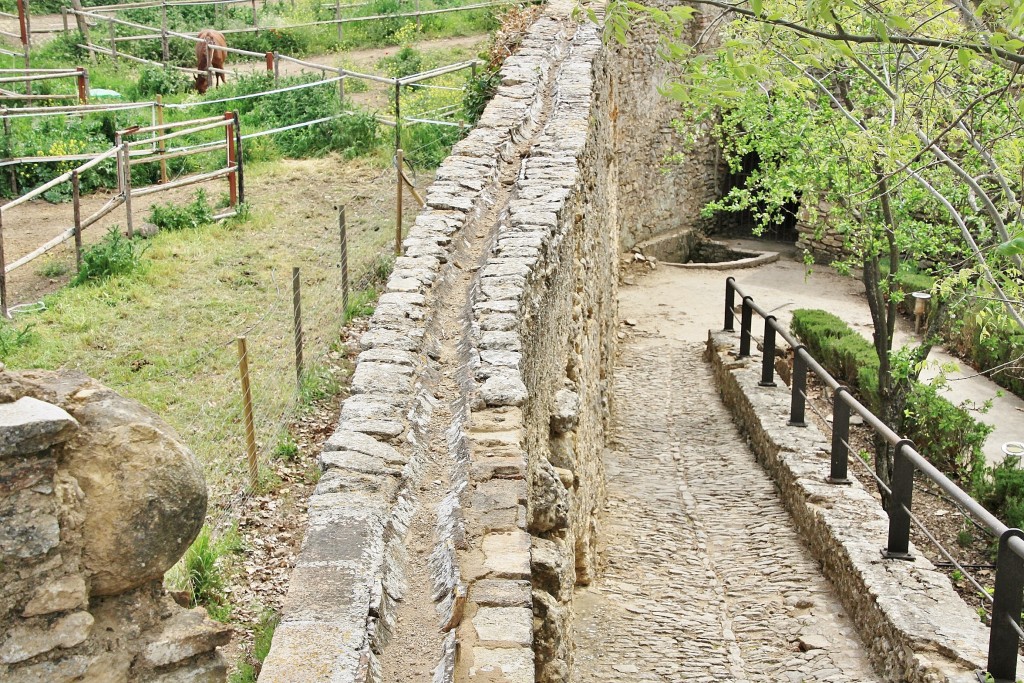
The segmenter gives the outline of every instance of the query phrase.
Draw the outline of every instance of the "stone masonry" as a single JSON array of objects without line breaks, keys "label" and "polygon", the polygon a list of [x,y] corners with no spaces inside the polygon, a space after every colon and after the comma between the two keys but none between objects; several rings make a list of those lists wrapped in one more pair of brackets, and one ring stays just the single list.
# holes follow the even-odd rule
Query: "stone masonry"
[{"label": "stone masonry", "polygon": [[199,464],[170,427],[150,411],[78,373],[38,371],[10,372],[0,368],[0,679],[14,683],[222,683],[228,668],[217,648],[230,640],[231,627],[211,621],[202,607],[190,610],[180,607],[163,591],[163,573],[176,562],[200,530],[206,513],[206,487]]}]

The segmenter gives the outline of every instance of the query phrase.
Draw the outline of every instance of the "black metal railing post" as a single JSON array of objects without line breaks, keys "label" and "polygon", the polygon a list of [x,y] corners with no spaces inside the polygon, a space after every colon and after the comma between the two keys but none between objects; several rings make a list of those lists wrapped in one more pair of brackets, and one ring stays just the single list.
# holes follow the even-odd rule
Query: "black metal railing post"
[{"label": "black metal railing post", "polygon": [[1019,642],[1019,635],[1011,621],[1019,626],[1021,621],[1022,595],[1024,591],[1024,560],[1009,547],[1010,538],[1024,538],[1024,533],[1020,529],[1012,528],[1005,531],[1001,536],[999,542],[988,659],[988,673],[997,681],[1015,681]]},{"label": "black metal railing post", "polygon": [[791,387],[791,401],[790,418],[787,424],[791,426],[806,427],[805,414],[806,402],[807,364],[801,353],[804,349],[804,345],[799,345],[793,348],[793,365],[790,383]]},{"label": "black metal railing post", "polygon": [[735,277],[728,277],[726,281],[725,310],[724,324],[723,331],[734,331],[734,326],[733,321],[734,315],[733,311],[735,304],[735,290],[734,285],[735,281]]},{"label": "black metal railing post", "polygon": [[774,368],[776,337],[776,331],[774,325],[776,320],[775,316],[767,316],[765,319],[763,352],[762,367],[762,375],[758,386],[767,387],[773,387],[777,386],[774,380]]},{"label": "black metal railing post", "polygon": [[833,484],[850,484],[851,482],[848,477],[848,453],[850,414],[850,406],[844,399],[844,394],[850,393],[848,388],[841,386],[835,390],[833,400],[833,419],[830,474],[826,481]]},{"label": "black metal railing post", "polygon": [[750,356],[751,340],[751,331],[753,310],[751,305],[752,297],[748,296],[744,296],[742,300],[741,313],[740,347],[737,357],[744,358]]},{"label": "black metal railing post", "polygon": [[913,485],[915,468],[905,449],[915,447],[910,439],[902,439],[894,445],[894,464],[890,486],[891,492],[888,511],[889,525],[887,544],[882,556],[889,559],[914,560],[909,550]]}]

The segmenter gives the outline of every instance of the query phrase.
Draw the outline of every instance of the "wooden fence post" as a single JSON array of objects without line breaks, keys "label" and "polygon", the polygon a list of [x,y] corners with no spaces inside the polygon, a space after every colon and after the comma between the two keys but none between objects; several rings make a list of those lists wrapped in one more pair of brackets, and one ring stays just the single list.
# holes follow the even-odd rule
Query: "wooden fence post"
[{"label": "wooden fence post", "polygon": [[266,52],[265,55],[266,70],[269,74],[273,72],[275,68],[274,63],[275,61],[273,52]]},{"label": "wooden fence post", "polygon": [[115,65],[117,64],[118,58],[116,40],[116,27],[114,21],[109,21],[109,36],[111,47],[111,53],[112,59]]},{"label": "wooden fence post", "polygon": [[[224,113],[224,118],[230,122],[225,127],[227,167],[230,168],[236,165],[235,135],[234,114],[230,111]],[[230,171],[227,176],[229,187],[229,201],[231,207],[235,207],[238,202],[238,192],[237,171]]]},{"label": "wooden fence post", "polygon": [[[10,140],[11,132],[11,125],[9,115],[8,117],[9,109],[5,106],[0,109],[0,116],[3,120],[3,128],[5,136]],[[10,180],[12,191],[16,196],[20,194],[15,164],[8,167],[9,170]]]},{"label": "wooden fence post", "polygon": [[403,150],[399,148],[396,153],[396,168],[397,172],[396,193],[396,228],[395,255],[401,255],[402,251],[402,233],[403,211],[403,180],[402,176]]},{"label": "wooden fence post", "polygon": [[255,35],[258,36],[259,32],[258,18],[256,4],[256,0],[251,0],[252,13],[253,19],[253,26],[255,30]]},{"label": "wooden fence post", "polygon": [[236,184],[237,190],[237,203],[245,203],[244,163],[244,157],[239,119],[237,111],[231,112],[233,122],[233,126],[235,141],[235,160],[237,167],[237,180]]},{"label": "wooden fence post", "polygon": [[[158,142],[158,149],[161,156],[160,165],[160,184],[168,182],[167,168],[166,161],[163,157],[166,147],[166,141],[161,138]],[[164,109],[162,101],[162,95],[157,94],[156,97],[156,111],[157,125],[162,126],[164,122]],[[163,136],[165,132],[161,127],[157,132],[158,137]]]},{"label": "wooden fence post", "polygon": [[77,84],[79,103],[83,105],[88,103],[88,79],[86,70],[82,67],[77,67],[76,71],[78,71]]},{"label": "wooden fence post", "polygon": [[274,82],[275,88],[277,88],[279,84],[279,70],[280,57],[276,50],[273,54],[273,60]]},{"label": "wooden fence post", "polygon": [[167,4],[166,0],[162,0],[161,5],[161,38],[162,60],[166,68],[169,61],[169,48],[168,29],[167,8]]},{"label": "wooden fence post", "polygon": [[293,327],[294,337],[296,377],[298,389],[301,393],[302,385],[303,359],[303,334],[301,304],[301,288],[300,267],[293,267],[292,272],[293,316]]},{"label": "wooden fence post", "polygon": [[395,146],[396,152],[401,146],[401,141],[400,137],[401,133],[401,121],[400,98],[400,81],[397,77],[395,80]]},{"label": "wooden fence post", "polygon": [[343,39],[343,25],[341,22],[341,4],[340,0],[335,0],[335,18],[337,29],[337,39],[340,43]]},{"label": "wooden fence post", "polygon": [[89,55],[90,62],[94,64],[97,62],[96,52],[90,48],[94,47],[91,41],[90,32],[86,18],[79,13],[83,11],[81,0],[69,0],[75,17],[77,26],[87,48]]},{"label": "wooden fence post", "polygon": [[123,188],[126,211],[126,228],[128,238],[134,237],[132,204],[131,195],[131,174],[129,145],[126,141],[122,146],[120,155],[122,159],[121,164],[121,168],[123,175]]},{"label": "wooden fence post", "polygon": [[[26,71],[30,68],[30,32],[28,2],[27,0],[17,0],[17,4],[20,39],[23,51],[24,67]],[[25,95],[31,95],[32,91],[31,80],[25,80]],[[28,75],[26,72],[26,79]]]},{"label": "wooden fence post", "polygon": [[69,24],[67,14],[67,7],[63,6],[62,5],[61,9],[63,32],[66,37],[69,32]]},{"label": "wooden fence post", "polygon": [[344,69],[338,69],[338,76],[342,78],[338,82],[338,86],[339,104],[340,110],[344,111],[345,103],[344,105],[345,95],[345,84],[346,73]]},{"label": "wooden fence post", "polygon": [[6,262],[4,254],[3,225],[3,212],[0,210],[0,315],[10,320],[11,316],[8,310],[7,287]]},{"label": "wooden fence post", "polygon": [[76,258],[76,272],[81,270],[82,251],[81,220],[80,193],[80,183],[79,174],[77,169],[72,171],[71,182],[72,186],[73,200],[74,235]]},{"label": "wooden fence post", "polygon": [[250,491],[254,491],[258,484],[258,468],[252,400],[250,383],[246,340],[245,336],[238,336],[237,345],[242,393],[247,457]]},{"label": "wooden fence post", "polygon": [[348,259],[346,221],[345,206],[341,205],[339,212],[339,222],[340,244],[341,245],[340,256],[343,312],[342,319],[344,323],[344,315],[348,308],[349,296]]}]

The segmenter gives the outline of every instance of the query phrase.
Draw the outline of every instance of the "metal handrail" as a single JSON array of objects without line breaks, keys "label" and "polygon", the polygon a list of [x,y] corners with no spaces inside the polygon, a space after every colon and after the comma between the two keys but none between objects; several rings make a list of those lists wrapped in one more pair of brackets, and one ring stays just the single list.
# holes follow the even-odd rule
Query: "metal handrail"
[{"label": "metal handrail", "polygon": [[734,331],[736,296],[741,300],[741,320],[739,357],[749,357],[753,312],[765,320],[760,387],[774,387],[774,367],[776,336],[780,336],[793,349],[794,359],[791,380],[791,405],[789,426],[805,427],[807,371],[811,370],[833,393],[833,430],[829,482],[837,485],[848,484],[849,430],[851,412],[858,415],[894,448],[894,468],[892,473],[888,539],[883,555],[889,559],[913,559],[909,552],[909,541],[914,473],[920,472],[934,483],[999,539],[987,671],[997,680],[1016,680],[1016,673],[1024,580],[1024,531],[1005,525],[921,455],[910,440],[901,437],[852,395],[850,390],[833,377],[770,313],[755,303],[752,297],[743,293],[731,276],[726,281],[724,331]]}]

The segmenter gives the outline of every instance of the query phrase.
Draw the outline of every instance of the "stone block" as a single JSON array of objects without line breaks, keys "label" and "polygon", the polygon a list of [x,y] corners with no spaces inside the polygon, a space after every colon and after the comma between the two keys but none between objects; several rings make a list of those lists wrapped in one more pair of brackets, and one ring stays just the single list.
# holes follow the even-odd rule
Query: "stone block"
[{"label": "stone block", "polygon": [[365,635],[365,627],[359,624],[340,622],[330,623],[303,621],[284,621],[276,629],[271,648],[260,675],[260,683],[295,683],[297,672],[301,671],[304,679],[311,681],[354,681],[360,664],[360,653]]},{"label": "stone block", "polygon": [[532,586],[530,581],[494,579],[482,579],[475,582],[471,588],[470,599],[478,605],[496,607],[523,607],[532,608],[533,601],[532,594]]},{"label": "stone block", "polygon": [[517,377],[512,377],[501,375],[496,375],[488,378],[480,388],[480,396],[487,406],[522,406],[528,397],[528,391],[522,380]]},{"label": "stone block", "polygon": [[15,454],[29,454],[41,451],[67,440],[77,431],[79,424],[71,415],[56,405],[28,396],[24,396],[13,402],[0,404],[0,458],[5,458]]},{"label": "stone block", "polygon": [[501,648],[473,647],[473,663],[469,669],[469,680],[490,683],[534,683],[534,659],[532,651],[528,648]]},{"label": "stone block", "polygon": [[12,664],[27,660],[56,648],[70,648],[83,642],[90,634],[94,621],[93,616],[86,611],[79,611],[58,619],[51,624],[43,620],[35,620],[14,626],[7,631],[6,636],[0,646],[0,663]]},{"label": "stone block", "polygon": [[186,663],[181,666],[170,671],[150,674],[146,677],[147,683],[223,683],[227,675],[227,665],[220,653],[217,652]]},{"label": "stone block", "polygon": [[482,645],[513,644],[528,647],[532,644],[533,617],[532,608],[520,607],[488,607],[484,606],[479,608],[472,619],[472,624]]},{"label": "stone block", "polygon": [[211,652],[230,641],[232,634],[231,627],[208,618],[205,608],[198,607],[191,610],[178,612],[165,621],[161,632],[143,651],[141,655],[142,662],[151,667],[157,668],[180,662],[198,655]]},{"label": "stone block", "polygon": [[32,598],[22,612],[22,617],[29,617],[52,613],[87,608],[88,602],[85,581],[81,575],[69,575],[49,582],[38,588]]},{"label": "stone block", "polygon": [[529,579],[531,575],[530,553],[531,547],[530,535],[521,530],[487,534],[481,544],[484,555],[484,566],[492,578]]}]

